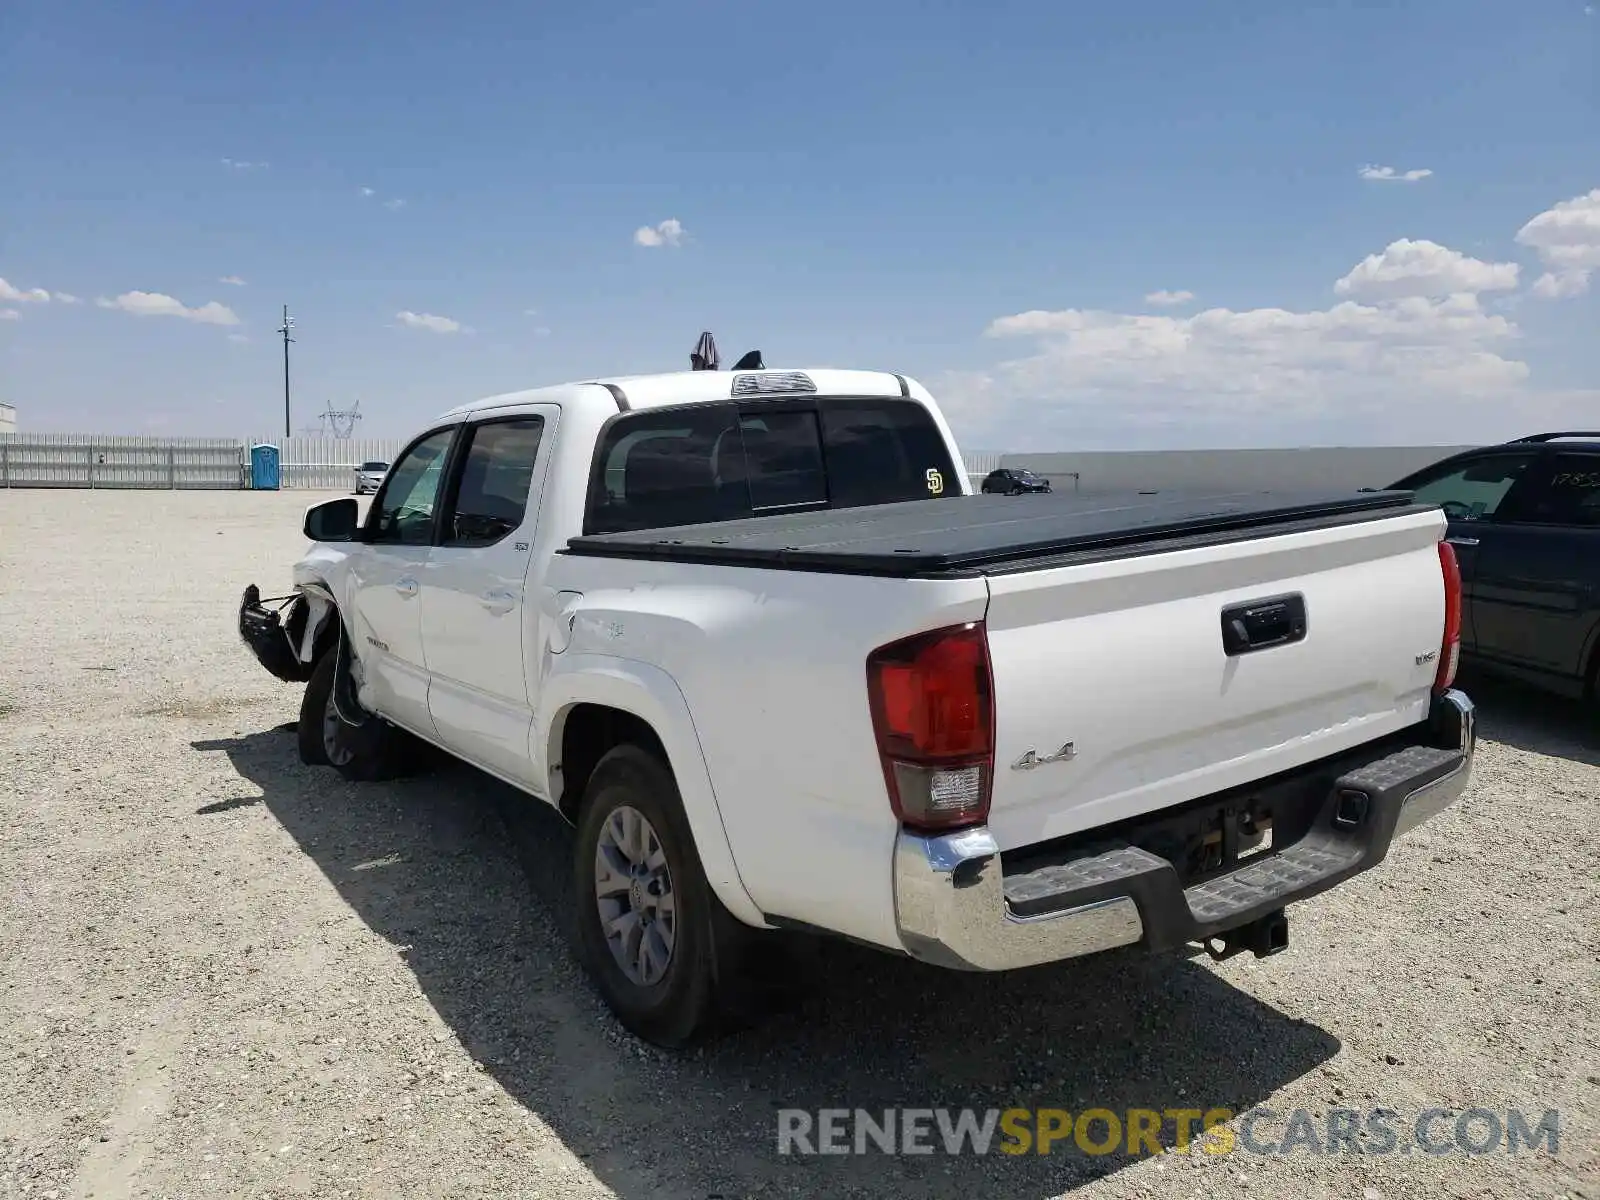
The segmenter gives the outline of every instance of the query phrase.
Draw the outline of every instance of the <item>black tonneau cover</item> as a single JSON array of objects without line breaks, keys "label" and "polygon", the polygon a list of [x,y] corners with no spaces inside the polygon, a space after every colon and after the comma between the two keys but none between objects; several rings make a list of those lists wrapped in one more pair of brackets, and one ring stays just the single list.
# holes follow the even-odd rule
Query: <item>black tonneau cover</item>
[{"label": "black tonneau cover", "polygon": [[1220,541],[1383,517],[1435,507],[1413,503],[1410,491],[1376,491],[1327,494],[1245,491],[1229,493],[1175,493],[1083,496],[1071,493],[1030,494],[1016,497],[973,495],[864,507],[766,515],[723,522],[575,537],[563,552],[580,555],[906,577],[924,577],[984,573],[1042,565],[1039,560],[1114,557],[1186,544]]}]

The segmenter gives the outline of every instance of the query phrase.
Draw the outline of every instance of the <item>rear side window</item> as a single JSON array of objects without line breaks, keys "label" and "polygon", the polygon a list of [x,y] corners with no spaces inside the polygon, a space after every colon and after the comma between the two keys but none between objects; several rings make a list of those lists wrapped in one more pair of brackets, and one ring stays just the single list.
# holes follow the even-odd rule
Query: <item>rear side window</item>
[{"label": "rear side window", "polygon": [[1529,494],[1519,515],[1522,520],[1534,523],[1594,527],[1600,526],[1600,455],[1568,454],[1557,453],[1550,461],[1547,474]]},{"label": "rear side window", "polygon": [[632,414],[614,420],[598,451],[584,531],[606,533],[735,519],[769,512],[851,507],[927,498],[958,488],[949,452],[929,412],[916,402],[881,399],[840,399],[800,407],[787,405],[716,405]]},{"label": "rear side window", "polygon": [[469,442],[446,535],[445,545],[466,547],[494,545],[523,524],[544,421],[537,415],[477,424],[469,429]]}]

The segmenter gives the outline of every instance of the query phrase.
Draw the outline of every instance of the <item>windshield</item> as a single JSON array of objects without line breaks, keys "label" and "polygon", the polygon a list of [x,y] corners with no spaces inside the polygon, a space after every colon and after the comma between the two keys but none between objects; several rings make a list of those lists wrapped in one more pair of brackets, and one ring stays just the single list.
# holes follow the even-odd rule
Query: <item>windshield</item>
[{"label": "windshield", "polygon": [[362,464],[360,469],[364,472],[382,472],[387,470],[389,464],[379,461],[370,461]]}]

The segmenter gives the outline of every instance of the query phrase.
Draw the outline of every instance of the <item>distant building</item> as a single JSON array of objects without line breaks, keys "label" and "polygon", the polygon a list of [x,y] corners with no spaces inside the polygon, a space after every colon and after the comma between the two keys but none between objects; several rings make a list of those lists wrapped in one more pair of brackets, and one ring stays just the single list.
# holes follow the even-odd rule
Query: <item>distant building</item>
[{"label": "distant building", "polygon": [[16,433],[16,410],[12,405],[0,404],[0,434]]}]

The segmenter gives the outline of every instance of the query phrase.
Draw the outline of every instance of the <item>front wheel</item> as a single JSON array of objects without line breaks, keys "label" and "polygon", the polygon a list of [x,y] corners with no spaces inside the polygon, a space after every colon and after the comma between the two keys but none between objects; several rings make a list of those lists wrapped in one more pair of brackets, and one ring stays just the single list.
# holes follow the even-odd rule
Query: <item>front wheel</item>
[{"label": "front wheel", "polygon": [[301,761],[309,765],[331,765],[345,778],[356,781],[374,781],[399,777],[410,772],[416,764],[419,747],[411,736],[374,714],[365,714],[360,724],[351,724],[341,717],[333,699],[340,647],[337,641],[321,655],[307,684],[296,729]]},{"label": "front wheel", "polygon": [[575,841],[574,873],[577,953],[608,1006],[627,1029],[650,1043],[674,1049],[694,1042],[710,1030],[717,1016],[715,944],[720,907],[704,875],[671,771],[656,756],[635,745],[619,745],[604,756],[590,778]]}]

